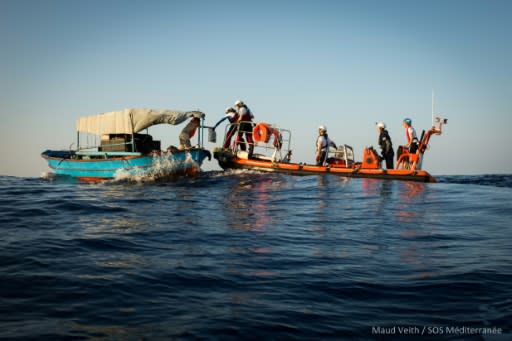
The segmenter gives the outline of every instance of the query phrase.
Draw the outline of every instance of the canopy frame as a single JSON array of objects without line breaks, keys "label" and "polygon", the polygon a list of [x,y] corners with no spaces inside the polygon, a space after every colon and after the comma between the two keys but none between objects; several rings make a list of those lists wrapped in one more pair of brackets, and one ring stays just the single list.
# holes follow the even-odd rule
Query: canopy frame
[{"label": "canopy frame", "polygon": [[[131,135],[131,141],[125,144],[131,144],[132,152],[135,152],[135,134],[152,126],[162,124],[179,125],[189,118],[196,117],[204,121],[205,114],[200,111],[159,110],[157,109],[143,109],[130,108],[119,111],[109,112],[96,115],[81,117],[76,120],[77,140],[77,149],[80,149],[80,133],[99,136],[114,134],[127,134]],[[201,123],[199,134],[199,143],[202,147],[202,137],[201,139],[203,125]]]}]

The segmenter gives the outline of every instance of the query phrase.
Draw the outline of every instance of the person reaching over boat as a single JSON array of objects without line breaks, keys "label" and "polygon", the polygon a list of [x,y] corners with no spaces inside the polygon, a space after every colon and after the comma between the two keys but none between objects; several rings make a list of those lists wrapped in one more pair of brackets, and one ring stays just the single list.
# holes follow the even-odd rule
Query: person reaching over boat
[{"label": "person reaching over boat", "polygon": [[318,127],[319,135],[316,142],[316,152],[315,156],[316,160],[316,166],[323,166],[327,158],[328,151],[330,146],[337,148],[336,144],[331,140],[329,138],[327,132],[327,128],[322,125]]},{"label": "person reaching over boat", "polygon": [[213,128],[215,130],[223,121],[228,120],[230,124],[230,125],[226,134],[226,137],[224,143],[223,148],[227,149],[230,146],[232,137],[235,134],[237,127],[234,123],[236,123],[238,120],[239,115],[235,109],[231,107],[229,107],[225,109],[225,116],[216,123]]},{"label": "person reaching over boat", "polygon": [[245,103],[238,99],[235,103],[237,110],[238,116],[239,130],[238,135],[235,141],[235,144],[240,145],[241,150],[246,150],[245,145],[243,142],[243,136],[245,133],[245,137],[248,151],[248,157],[251,158],[253,153],[254,147],[254,143],[252,135],[254,115],[252,113]]},{"label": "person reaching over boat", "polygon": [[194,136],[196,131],[200,124],[200,119],[197,117],[193,117],[190,121],[182,130],[179,136],[180,146],[179,145],[179,150],[190,149],[191,147],[190,139]]},{"label": "person reaching over boat", "polygon": [[391,139],[384,123],[379,121],[376,125],[378,130],[379,134],[378,142],[381,149],[382,160],[385,160],[387,169],[394,169],[393,162],[394,156],[394,152]]}]

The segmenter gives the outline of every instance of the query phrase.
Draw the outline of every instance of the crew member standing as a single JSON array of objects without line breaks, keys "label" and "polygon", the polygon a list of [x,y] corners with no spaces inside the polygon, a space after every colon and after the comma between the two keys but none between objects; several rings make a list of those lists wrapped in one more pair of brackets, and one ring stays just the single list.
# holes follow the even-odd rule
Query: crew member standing
[{"label": "crew member standing", "polygon": [[[405,118],[403,121],[403,126],[405,129],[406,137],[407,141],[407,145],[403,146],[399,146],[398,152],[397,154],[397,158],[400,159],[402,154],[406,152],[413,154],[418,150],[419,145],[415,129],[412,126],[412,120],[409,118]],[[409,157],[403,157],[403,166],[405,169],[409,169],[411,165],[411,161]],[[420,169],[422,160],[420,158],[417,164],[417,169]]]},{"label": "crew member standing", "polygon": [[254,117],[248,106],[238,99],[235,103],[237,110],[238,115],[239,131],[238,135],[235,141],[235,144],[240,144],[241,150],[245,150],[245,144],[241,141],[243,141],[243,133],[245,136],[246,142],[248,146],[248,157],[251,158],[253,153],[254,148],[254,144],[252,134],[253,124],[252,122]]},{"label": "crew member standing", "polygon": [[410,153],[415,153],[418,147],[418,141],[415,129],[412,126],[412,120],[409,118],[405,118],[403,121],[403,127],[405,128],[407,141],[407,146],[406,146]]},{"label": "crew member standing", "polygon": [[337,148],[335,143],[329,139],[327,134],[327,130],[325,126],[321,125],[318,129],[319,133],[316,144],[316,152],[315,157],[317,166],[322,166],[326,162],[329,147]]},{"label": "crew member standing", "polygon": [[393,169],[394,150],[393,149],[392,142],[384,123],[379,121],[376,125],[377,125],[377,130],[379,134],[378,142],[381,149],[382,160],[385,160],[387,169]]}]

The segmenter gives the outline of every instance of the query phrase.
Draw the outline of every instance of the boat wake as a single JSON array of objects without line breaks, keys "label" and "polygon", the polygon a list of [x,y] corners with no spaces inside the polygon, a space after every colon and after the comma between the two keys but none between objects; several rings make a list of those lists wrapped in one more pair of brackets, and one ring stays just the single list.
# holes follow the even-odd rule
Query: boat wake
[{"label": "boat wake", "polygon": [[223,171],[221,171],[209,172],[211,177],[228,177],[241,175],[262,174],[269,174],[266,172],[257,170],[243,169],[227,169]]}]

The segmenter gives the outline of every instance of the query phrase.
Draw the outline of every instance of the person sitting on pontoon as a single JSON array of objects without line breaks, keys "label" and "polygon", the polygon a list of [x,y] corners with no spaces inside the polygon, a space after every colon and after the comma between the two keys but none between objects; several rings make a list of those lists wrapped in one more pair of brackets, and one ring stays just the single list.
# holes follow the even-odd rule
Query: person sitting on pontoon
[{"label": "person sitting on pontoon", "polygon": [[216,123],[213,128],[215,130],[223,121],[228,120],[228,121],[230,125],[226,134],[225,141],[223,146],[226,150],[230,146],[232,137],[235,133],[237,128],[237,126],[233,124],[236,123],[239,117],[238,113],[237,112],[234,108],[230,107],[229,107],[225,109],[225,116]]},{"label": "person sitting on pontoon", "polygon": [[319,132],[319,135],[316,142],[316,155],[315,153],[316,161],[316,166],[322,166],[326,162],[328,151],[330,146],[337,148],[336,144],[328,138],[327,132],[327,128],[322,125],[318,128]]},{"label": "person sitting on pontoon", "polygon": [[200,124],[200,119],[197,117],[193,117],[189,123],[183,128],[179,136],[180,145],[179,148],[180,150],[189,149],[191,148],[191,144],[190,139],[194,136],[196,131]]}]

